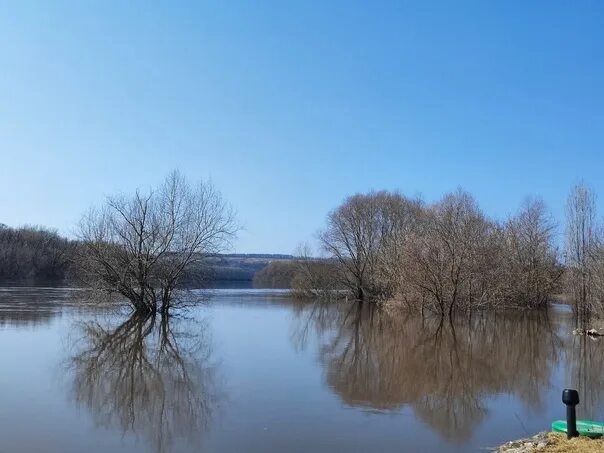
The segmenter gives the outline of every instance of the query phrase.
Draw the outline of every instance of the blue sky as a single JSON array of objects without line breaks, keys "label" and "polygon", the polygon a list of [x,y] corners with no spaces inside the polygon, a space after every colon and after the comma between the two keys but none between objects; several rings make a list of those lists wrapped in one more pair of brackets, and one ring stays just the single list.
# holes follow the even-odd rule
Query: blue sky
[{"label": "blue sky", "polygon": [[500,219],[514,212],[527,195],[541,195],[561,223],[570,186],[583,179],[604,198],[604,5],[600,2],[537,1],[363,2],[96,2],[6,2],[0,10],[0,221],[11,225],[44,224],[69,234],[82,212],[108,194],[147,187],[160,181],[171,169],[178,168],[191,178],[210,178],[236,208],[245,227],[234,247],[237,252],[292,252],[300,241],[311,240],[328,212],[352,192],[392,188],[431,201],[460,185],[474,194],[486,213]]}]

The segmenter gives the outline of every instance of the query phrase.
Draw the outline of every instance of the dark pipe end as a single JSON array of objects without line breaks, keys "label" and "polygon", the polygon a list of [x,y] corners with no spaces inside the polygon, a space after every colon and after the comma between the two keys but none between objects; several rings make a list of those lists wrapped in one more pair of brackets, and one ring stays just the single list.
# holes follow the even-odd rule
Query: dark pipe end
[{"label": "dark pipe end", "polygon": [[579,404],[579,395],[577,390],[571,389],[564,389],[562,393],[562,400],[564,404],[568,406],[569,405],[575,406],[575,405]]}]

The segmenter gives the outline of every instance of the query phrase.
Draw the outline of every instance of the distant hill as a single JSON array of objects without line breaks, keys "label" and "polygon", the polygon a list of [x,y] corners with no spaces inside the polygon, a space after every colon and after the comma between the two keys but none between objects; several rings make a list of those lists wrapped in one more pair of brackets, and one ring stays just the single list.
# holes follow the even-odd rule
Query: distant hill
[{"label": "distant hill", "polygon": [[221,254],[207,258],[205,264],[208,268],[209,279],[215,281],[253,281],[255,274],[268,266],[272,262],[288,262],[294,259],[294,255],[278,254]]},{"label": "distant hill", "polygon": [[284,254],[262,254],[258,253],[252,254],[239,254],[233,253],[235,254],[222,254],[216,255],[220,257],[231,258],[244,258],[249,259],[253,258],[264,259],[271,259],[269,260],[282,259],[289,260],[294,259],[294,255]]}]

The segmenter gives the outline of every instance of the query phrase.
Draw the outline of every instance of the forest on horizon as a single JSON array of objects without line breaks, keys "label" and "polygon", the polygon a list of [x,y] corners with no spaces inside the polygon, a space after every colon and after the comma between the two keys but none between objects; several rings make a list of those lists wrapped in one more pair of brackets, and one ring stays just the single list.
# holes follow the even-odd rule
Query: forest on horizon
[{"label": "forest on horizon", "polygon": [[[77,241],[68,239],[62,236],[55,230],[41,226],[31,226],[11,227],[0,223],[0,282],[7,284],[13,283],[37,285],[42,284],[72,284],[74,276],[71,266],[70,255],[77,245]],[[294,259],[293,255],[281,254],[247,253],[224,253],[206,258],[209,282],[252,282],[257,273],[268,266],[272,262],[280,262]]]}]

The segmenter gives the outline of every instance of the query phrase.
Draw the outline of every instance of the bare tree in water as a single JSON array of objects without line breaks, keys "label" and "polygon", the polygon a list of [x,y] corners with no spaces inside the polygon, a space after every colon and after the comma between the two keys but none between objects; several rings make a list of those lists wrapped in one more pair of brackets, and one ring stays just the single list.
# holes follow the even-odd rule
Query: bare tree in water
[{"label": "bare tree in water", "polygon": [[[487,217],[470,194],[460,189],[430,205],[390,192],[375,192],[353,195],[328,215],[327,226],[320,236],[321,246],[335,266],[329,268],[336,273],[335,280],[358,300],[375,299],[399,299],[409,308],[430,309],[449,316],[457,309],[473,309],[501,305],[536,308],[544,305],[556,289],[561,270],[553,240],[554,226],[542,201],[528,202],[518,215],[503,224]],[[601,273],[604,277],[604,264]]]},{"label": "bare tree in water", "polygon": [[323,258],[317,258],[313,253],[311,247],[307,244],[300,244],[296,251],[296,258],[293,264],[294,270],[294,274],[291,281],[291,288],[294,295],[302,297],[309,297],[314,298],[319,297],[325,299],[334,299],[341,296],[342,283],[338,278],[339,274],[338,269],[339,264],[337,261]]},{"label": "bare tree in water", "polygon": [[389,279],[385,278],[390,270],[387,265],[394,261],[403,235],[407,232],[418,204],[397,193],[383,191],[366,194],[357,194],[346,199],[343,204],[328,214],[326,229],[320,234],[320,242],[328,256],[339,263],[338,269],[340,283],[350,290],[356,299],[361,300],[391,296],[394,291]]},{"label": "bare tree in water", "polygon": [[557,251],[554,245],[554,237],[555,225],[542,200],[532,200],[528,199],[517,215],[508,220],[504,229],[504,263],[503,284],[505,297],[509,301],[508,305],[521,305],[528,308],[544,307],[551,295],[557,289],[562,272],[562,268],[558,263]]},{"label": "bare tree in water", "polygon": [[494,295],[494,285],[500,279],[491,273],[497,269],[493,264],[496,257],[493,231],[496,226],[486,218],[471,195],[464,191],[459,190],[445,196],[442,200],[429,208],[424,214],[417,237],[408,249],[406,273],[410,282],[421,293],[423,302],[441,314],[450,314],[461,305],[471,308],[488,303]]},{"label": "bare tree in water", "polygon": [[160,186],[147,192],[136,191],[133,195],[110,196],[102,207],[91,209],[82,219],[79,226],[79,238],[81,242],[76,259],[80,275],[85,283],[92,289],[124,296],[138,312],[167,312],[179,300],[174,297],[184,276],[198,268],[207,256],[223,251],[229,245],[237,230],[234,212],[212,185],[202,181],[195,185],[190,185],[181,174],[176,171],[168,176]]},{"label": "bare tree in water", "polygon": [[574,300],[575,311],[579,319],[583,321],[589,312],[589,306],[591,295],[591,266],[597,244],[595,195],[589,187],[579,184],[573,188],[567,202],[566,247],[566,260],[570,290]]}]

